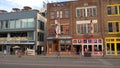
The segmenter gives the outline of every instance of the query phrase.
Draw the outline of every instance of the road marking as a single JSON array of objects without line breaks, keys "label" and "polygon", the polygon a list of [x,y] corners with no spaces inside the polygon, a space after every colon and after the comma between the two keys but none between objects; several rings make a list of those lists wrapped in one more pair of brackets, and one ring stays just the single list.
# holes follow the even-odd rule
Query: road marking
[{"label": "road marking", "polygon": [[[98,65],[91,65],[79,64],[69,64],[71,65],[67,64],[36,64],[28,63],[30,64],[26,63],[16,63],[4,62],[2,63],[1,61],[0,64],[4,64],[17,65],[24,65],[37,66],[54,66],[58,67],[56,66],[69,67],[87,67],[91,68],[95,67],[100,68],[98,67],[102,68],[100,67],[105,68],[111,68],[111,66]],[[115,67],[120,68],[120,66],[113,66],[113,68],[117,68]]]},{"label": "road marking", "polygon": [[113,64],[111,64],[111,63],[106,61],[103,59],[97,59],[105,65],[109,66],[113,66]]}]

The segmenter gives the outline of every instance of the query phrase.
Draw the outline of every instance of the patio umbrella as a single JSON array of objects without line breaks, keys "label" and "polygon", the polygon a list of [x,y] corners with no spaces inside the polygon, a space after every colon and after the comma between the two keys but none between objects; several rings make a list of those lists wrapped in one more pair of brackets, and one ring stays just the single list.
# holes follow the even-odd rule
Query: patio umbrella
[{"label": "patio umbrella", "polygon": [[20,48],[20,46],[15,46],[12,48]]}]

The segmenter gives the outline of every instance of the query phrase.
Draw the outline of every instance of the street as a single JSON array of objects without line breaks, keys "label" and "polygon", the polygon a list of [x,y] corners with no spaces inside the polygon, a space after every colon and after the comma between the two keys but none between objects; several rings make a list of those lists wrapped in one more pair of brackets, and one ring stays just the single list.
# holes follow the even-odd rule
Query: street
[{"label": "street", "polygon": [[15,56],[12,57],[0,57],[0,68],[54,68],[52,67],[59,68],[89,68],[87,67],[92,68],[120,68],[120,60],[119,58],[115,59],[111,58],[112,59],[108,58],[99,58],[83,57],[79,58],[81,57],[63,57],[59,58],[55,57],[23,57],[19,58]]}]

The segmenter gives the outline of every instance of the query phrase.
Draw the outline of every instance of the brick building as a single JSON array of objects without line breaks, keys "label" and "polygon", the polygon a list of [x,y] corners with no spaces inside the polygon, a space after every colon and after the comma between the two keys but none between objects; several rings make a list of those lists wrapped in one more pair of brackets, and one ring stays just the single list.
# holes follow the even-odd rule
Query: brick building
[{"label": "brick building", "polygon": [[[48,3],[47,8],[48,8],[47,11],[47,54],[53,54],[57,51],[60,51],[61,54],[78,54],[82,53],[83,56],[86,50],[93,55],[102,55],[103,49],[105,48],[107,55],[112,54],[112,52],[114,52],[113,54],[115,55],[119,54],[119,49],[120,47],[118,41],[119,43],[119,23],[120,17],[119,19],[120,9],[120,4],[116,4],[120,2],[119,0],[89,0],[80,0],[76,1],[63,2],[53,3]],[[109,43],[108,40],[111,40]],[[109,49],[110,51],[107,50]],[[114,42],[113,40],[114,38]],[[112,36],[114,37],[111,37]]]}]

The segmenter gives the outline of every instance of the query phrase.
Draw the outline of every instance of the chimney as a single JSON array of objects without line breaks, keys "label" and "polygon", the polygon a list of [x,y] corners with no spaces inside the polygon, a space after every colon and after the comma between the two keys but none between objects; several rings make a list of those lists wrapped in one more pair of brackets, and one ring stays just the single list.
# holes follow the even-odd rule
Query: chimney
[{"label": "chimney", "polygon": [[5,10],[0,10],[0,13],[7,13],[7,11]]},{"label": "chimney", "polygon": [[24,6],[22,10],[24,11],[28,11],[32,9],[32,8],[28,6]]},{"label": "chimney", "polygon": [[20,9],[18,8],[12,8],[13,12],[20,12]]}]

